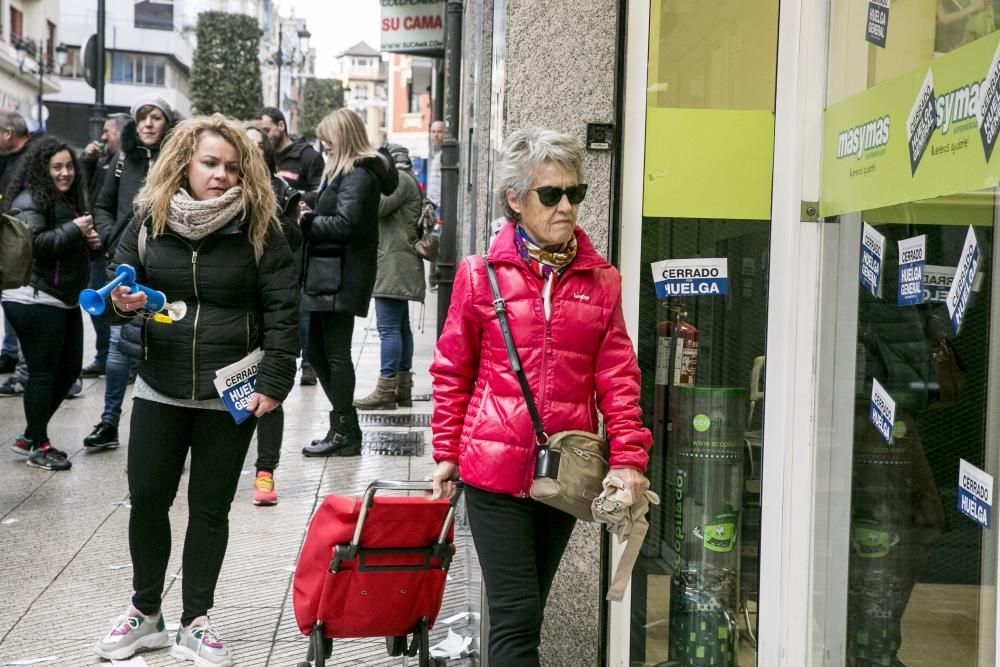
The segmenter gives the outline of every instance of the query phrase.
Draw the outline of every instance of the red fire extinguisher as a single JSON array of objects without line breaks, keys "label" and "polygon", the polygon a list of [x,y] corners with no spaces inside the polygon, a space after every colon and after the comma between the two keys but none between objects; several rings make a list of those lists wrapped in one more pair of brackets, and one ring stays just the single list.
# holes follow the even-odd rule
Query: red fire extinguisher
[{"label": "red fire extinguisher", "polygon": [[[698,341],[699,334],[694,325],[684,319],[686,313],[682,306],[670,307],[671,317],[657,323],[657,339],[656,372],[655,384],[659,386],[695,386],[697,373]],[[677,334],[674,335],[675,322]]]}]

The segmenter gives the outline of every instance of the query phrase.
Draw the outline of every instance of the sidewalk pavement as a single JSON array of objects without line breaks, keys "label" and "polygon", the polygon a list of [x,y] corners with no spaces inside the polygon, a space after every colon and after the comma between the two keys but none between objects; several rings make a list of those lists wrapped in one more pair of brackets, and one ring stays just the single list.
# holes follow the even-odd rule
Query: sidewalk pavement
[{"label": "sidewalk pavement", "polygon": [[[0,565],[0,665],[42,658],[54,658],[39,665],[109,665],[94,655],[91,648],[131,601],[131,567],[127,536],[129,506],[125,465],[131,400],[127,397],[119,450],[85,452],[81,442],[98,421],[103,405],[103,379],[85,380],[85,394],[62,405],[49,426],[53,444],[69,453],[74,468],[67,472],[48,472],[27,467],[23,459],[8,448],[24,427],[21,399],[0,397],[0,461],[4,482],[0,490],[0,538],[4,556]],[[295,625],[291,596],[292,570],[312,512],[327,494],[359,495],[373,479],[423,479],[433,466],[427,420],[432,409],[429,400],[415,402],[413,408],[368,415],[414,415],[419,426],[382,426],[362,424],[367,442],[396,437],[423,439],[409,455],[376,454],[369,444],[362,457],[306,459],[300,448],[326,431],[329,405],[319,386],[295,388],[284,405],[286,417],[281,463],[275,474],[279,503],[274,507],[256,507],[251,503],[256,445],[252,443],[230,516],[230,541],[211,616],[239,666],[294,666],[305,659],[308,642]],[[462,513],[455,535],[457,549],[437,626],[431,632],[432,645],[444,639],[450,630],[473,638],[472,649],[478,648],[480,571]],[[187,512],[185,475],[171,512],[174,541],[163,604],[166,622],[178,623],[180,612],[181,548]],[[421,332],[419,304],[410,304],[415,341],[414,393],[430,394],[429,370],[435,338],[435,294],[429,294]],[[357,361],[357,396],[366,395],[375,385],[379,367],[379,344],[372,307],[369,319],[356,321],[352,351]],[[407,659],[387,657],[384,639],[335,640],[330,665],[405,665]],[[138,654],[150,666],[180,664],[165,650]],[[94,358],[93,329],[85,321],[84,366]],[[446,626],[442,621],[464,611],[471,614]],[[448,665],[472,665],[474,657],[448,661]]]}]

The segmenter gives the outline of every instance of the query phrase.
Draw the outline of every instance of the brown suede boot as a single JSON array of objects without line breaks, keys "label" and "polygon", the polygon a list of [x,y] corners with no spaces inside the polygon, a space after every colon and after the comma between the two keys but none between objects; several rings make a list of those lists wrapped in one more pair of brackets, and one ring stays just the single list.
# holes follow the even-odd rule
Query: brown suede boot
[{"label": "brown suede boot", "polygon": [[372,393],[365,397],[360,399],[356,399],[353,403],[354,407],[364,410],[393,410],[397,408],[396,399],[396,393],[399,382],[398,375],[391,378],[385,378],[379,377],[377,383],[376,387]]},{"label": "brown suede boot", "polygon": [[398,381],[398,385],[395,396],[398,407],[412,407],[412,385],[413,373],[409,371],[402,371],[397,374]]}]

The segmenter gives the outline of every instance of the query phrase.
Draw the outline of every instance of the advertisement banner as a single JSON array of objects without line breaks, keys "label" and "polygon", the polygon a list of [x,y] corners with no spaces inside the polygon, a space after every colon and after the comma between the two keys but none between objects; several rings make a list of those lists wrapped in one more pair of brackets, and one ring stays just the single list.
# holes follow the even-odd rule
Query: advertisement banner
[{"label": "advertisement banner", "polygon": [[658,298],[681,296],[719,296],[728,294],[728,277],[727,258],[691,258],[658,261],[651,265],[654,284]]},{"label": "advertisement banner", "polygon": [[881,289],[882,268],[885,255],[885,237],[867,223],[863,223],[861,262],[859,276],[861,285],[871,293],[873,297],[879,298]]},{"label": "advertisement banner", "polygon": [[821,215],[828,216],[993,187],[1000,183],[1000,160],[992,156],[1000,126],[1000,32],[996,32],[934,60],[931,64],[897,76],[828,108],[825,113]]},{"label": "advertisement banner", "polygon": [[443,20],[444,0],[381,0],[381,52],[412,53],[430,55],[442,55],[444,46],[444,24]]},{"label": "advertisement banner", "polygon": [[897,305],[905,306],[922,304],[924,292],[924,275],[926,252],[926,234],[916,237],[899,241],[898,246],[899,259],[898,266],[898,280]]}]

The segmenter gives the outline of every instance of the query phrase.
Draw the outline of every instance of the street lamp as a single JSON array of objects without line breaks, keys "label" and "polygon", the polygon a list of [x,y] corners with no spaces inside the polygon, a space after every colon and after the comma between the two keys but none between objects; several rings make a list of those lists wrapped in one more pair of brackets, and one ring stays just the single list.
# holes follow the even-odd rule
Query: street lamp
[{"label": "street lamp", "polygon": [[286,58],[283,49],[284,26],[279,21],[278,49],[271,62],[277,66],[276,102],[275,107],[281,110],[281,72],[282,66],[289,66],[300,70],[304,65],[308,55],[311,32],[304,26],[297,31],[299,42],[297,49],[293,47],[292,53]]},{"label": "street lamp", "polygon": [[[22,74],[28,72],[38,75],[37,116],[39,129],[43,128],[43,80],[46,73],[52,74],[55,70],[52,60],[45,57],[45,44],[44,40],[36,44],[20,38],[15,44],[15,48],[18,55],[19,70]],[[55,49],[55,66],[60,72],[67,62],[68,48],[64,43],[60,43]],[[28,53],[34,46],[34,56],[37,64],[35,70],[26,70],[25,64]]]}]

